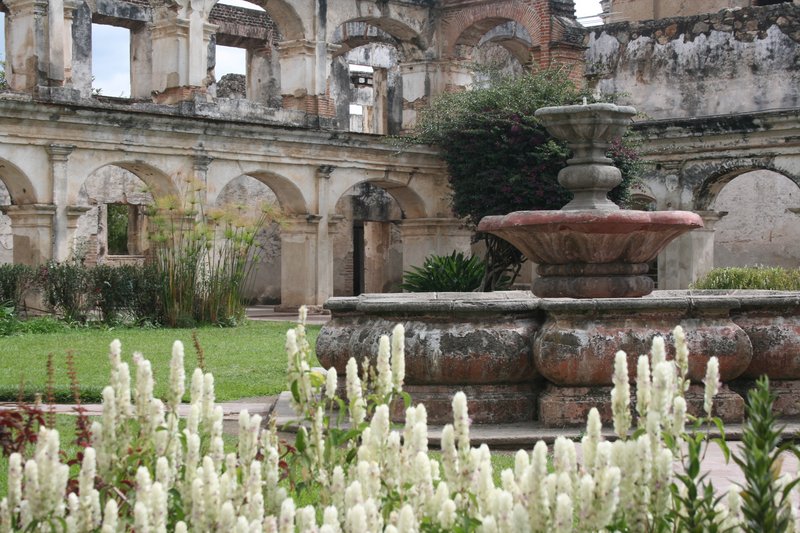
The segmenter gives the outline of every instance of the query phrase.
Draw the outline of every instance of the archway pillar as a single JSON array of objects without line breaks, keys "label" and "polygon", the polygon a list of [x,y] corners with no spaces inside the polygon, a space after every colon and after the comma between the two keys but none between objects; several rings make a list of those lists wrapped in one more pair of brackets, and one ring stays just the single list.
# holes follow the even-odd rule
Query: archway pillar
[{"label": "archway pillar", "polygon": [[472,230],[465,227],[462,220],[454,218],[419,218],[403,220],[400,225],[403,253],[403,272],[407,271],[414,267],[419,267],[423,265],[425,258],[433,254],[438,255],[449,255],[454,251],[461,251],[468,255],[470,254]]},{"label": "archway pillar", "polygon": [[201,2],[190,2],[186,0],[178,0],[176,11],[162,8],[157,9],[152,28],[152,47],[154,98],[156,102],[169,104],[192,99],[197,95],[204,95],[206,91],[208,71],[208,52],[209,44],[218,27],[205,21],[213,5],[213,0],[205,0]]},{"label": "archway pillar", "polygon": [[57,261],[65,261],[70,257],[72,240],[70,236],[68,214],[68,158],[76,146],[70,145],[50,144],[47,148],[50,164],[52,191],[52,200],[56,209],[53,224],[53,252],[52,257]]},{"label": "archway pillar", "polygon": [[663,290],[675,290],[688,288],[690,284],[698,280],[714,268],[714,225],[728,212],[702,211],[696,211],[703,219],[704,227],[688,232],[670,243],[658,257],[658,289]]},{"label": "archway pillar", "polygon": [[18,264],[39,265],[53,258],[53,224],[56,212],[56,206],[49,204],[26,204],[18,205],[0,206],[0,210],[10,218],[13,235],[13,263]]},{"label": "archway pillar", "polygon": [[281,229],[281,309],[293,310],[302,305],[313,306],[322,305],[330,294],[322,294],[321,290],[324,286],[325,270],[331,268],[332,257],[326,261],[320,257],[319,234],[321,217],[314,215],[304,215],[292,218]]},{"label": "archway pillar", "polygon": [[333,55],[340,46],[325,43],[324,41],[316,42],[302,39],[278,43],[281,86],[281,93],[284,107],[305,112],[323,117],[336,117],[335,104],[328,89],[328,79]]},{"label": "archway pillar", "polygon": [[402,78],[402,130],[407,131],[414,128],[420,110],[428,107],[432,98],[446,92],[460,91],[468,87],[472,81],[472,76],[467,64],[457,60],[439,60],[435,61],[410,62],[400,65],[400,71]]},{"label": "archway pillar", "polygon": [[9,86],[12,90],[30,92],[45,82],[43,75],[49,74],[47,39],[47,30],[48,0],[8,0],[3,2],[9,11],[6,19],[5,52],[6,75]]}]

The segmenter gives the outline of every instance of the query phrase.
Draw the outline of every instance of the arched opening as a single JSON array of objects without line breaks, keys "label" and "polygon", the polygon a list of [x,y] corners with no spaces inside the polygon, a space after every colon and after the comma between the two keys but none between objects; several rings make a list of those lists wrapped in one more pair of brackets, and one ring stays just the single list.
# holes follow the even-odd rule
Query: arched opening
[{"label": "arched opening", "polygon": [[362,182],[348,189],[336,203],[335,213],[342,221],[337,227],[337,231],[333,238],[333,256],[342,260],[334,262],[334,296],[357,295],[366,292],[399,292],[402,279],[402,242],[399,224],[404,214],[397,200],[381,187],[369,182]]},{"label": "arched opening", "polygon": [[149,248],[148,242],[146,209],[154,203],[153,196],[144,181],[136,174],[117,165],[106,165],[92,172],[82,184],[78,197],[78,205],[90,208],[79,218],[72,248],[72,256],[88,265],[101,263],[114,264],[143,261]]},{"label": "arched opening", "polygon": [[[255,248],[252,257],[257,263],[252,265],[251,275],[243,295],[252,302],[260,304],[279,304],[281,299],[281,251],[280,228],[279,223],[271,223],[262,227],[256,238]],[[256,213],[266,205],[281,206],[276,193],[262,181],[252,176],[242,175],[227,183],[218,195],[214,206],[228,212],[240,208],[247,213]]]},{"label": "arched opening", "polygon": [[480,84],[485,82],[493,76],[502,77],[515,76],[523,74],[532,61],[531,49],[533,45],[531,37],[524,26],[512,20],[490,18],[482,20],[469,27],[459,37],[454,48],[456,59],[468,62],[474,72],[474,78],[473,83]]},{"label": "arched opening", "polygon": [[337,120],[341,129],[358,132],[381,134],[397,134],[401,130],[403,109],[402,80],[400,65],[419,51],[411,42],[416,36],[411,29],[399,23],[375,19],[368,21],[351,21],[340,25],[334,33],[333,42],[341,46],[334,58],[331,71],[331,93],[336,105]]},{"label": "arched opening", "polygon": [[727,213],[715,224],[714,245],[714,267],[766,265],[797,268],[800,264],[800,247],[796,246],[800,238],[800,187],[786,176],[770,170],[753,170],[738,175],[723,185],[713,201],[711,209],[719,213]]},{"label": "arched opening", "polygon": [[213,6],[209,19],[218,29],[209,46],[209,68],[210,78],[214,81],[208,88],[217,98],[236,100],[244,99],[273,107],[281,106],[280,83],[280,66],[278,60],[277,44],[283,39],[275,22],[261,6],[244,0],[224,0]]}]

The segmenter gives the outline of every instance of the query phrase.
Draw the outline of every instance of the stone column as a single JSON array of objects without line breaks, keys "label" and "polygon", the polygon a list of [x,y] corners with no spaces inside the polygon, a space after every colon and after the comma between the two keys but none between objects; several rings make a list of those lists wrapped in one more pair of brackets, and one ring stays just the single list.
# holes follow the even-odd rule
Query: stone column
[{"label": "stone column", "polygon": [[49,46],[48,61],[48,72],[49,84],[57,86],[62,85],[64,81],[65,61],[65,33],[69,33],[65,29],[64,4],[64,0],[48,0],[48,42]]},{"label": "stone column", "polygon": [[156,92],[154,98],[159,103],[174,103],[192,99],[197,94],[205,94],[208,62],[208,44],[218,27],[206,22],[213,2],[209,0],[194,3],[187,0],[178,0],[173,7],[158,6],[155,11],[152,31],[153,87]]},{"label": "stone column", "polygon": [[73,25],[75,12],[78,7],[78,0],[63,0],[63,20],[64,24],[63,39],[63,57],[64,61],[63,70],[63,77],[65,84],[72,84],[73,54]]},{"label": "stone column", "polygon": [[246,98],[251,101],[266,105],[269,103],[270,93],[268,80],[273,76],[272,71],[272,52],[271,47],[265,47],[247,50]]},{"label": "stone column", "polygon": [[329,165],[323,165],[317,168],[316,179],[316,189],[318,205],[318,214],[319,220],[317,227],[315,257],[316,282],[315,303],[320,305],[333,295],[333,248],[330,230],[331,220],[328,208],[330,201],[330,178],[336,167]]},{"label": "stone column", "polygon": [[153,65],[153,53],[152,24],[147,23],[135,28],[131,29],[130,34],[131,41],[130,50],[131,60],[130,58],[131,97],[141,99],[150,98],[154,85],[153,74],[154,70]]},{"label": "stone column", "polygon": [[400,225],[403,250],[403,272],[412,268],[422,266],[425,258],[432,254],[439,255],[449,255],[455,250],[470,255],[470,242],[472,231],[464,227],[461,220],[453,218],[421,218],[403,220]]},{"label": "stone column", "polygon": [[284,108],[299,110],[312,114],[330,118],[335,117],[335,107],[328,90],[327,83],[332,55],[338,46],[328,44],[324,42],[315,42],[304,40],[285,41],[278,44],[281,86],[281,92]]},{"label": "stone column", "polygon": [[52,201],[56,208],[53,226],[53,258],[57,261],[64,261],[69,258],[71,251],[71,241],[69,237],[67,208],[68,210],[68,158],[75,147],[71,145],[51,144],[46,148],[49,156],[52,190]]},{"label": "stone column", "polygon": [[31,92],[38,86],[46,83],[45,76],[49,73],[47,39],[47,22],[48,0],[7,0],[3,3],[8,9],[5,26],[6,33],[5,56],[6,77],[10,88],[15,91]]},{"label": "stone column", "polygon": [[285,227],[281,228],[281,309],[294,310],[303,305],[321,305],[324,301],[319,301],[317,293],[318,280],[317,257],[317,235],[320,217],[313,215],[302,215],[290,219]]},{"label": "stone column", "polygon": [[372,131],[377,134],[385,135],[389,133],[388,121],[389,117],[388,78],[388,71],[384,68],[374,68],[373,79],[374,110]]},{"label": "stone column", "polygon": [[713,269],[714,265],[714,225],[728,212],[702,211],[696,211],[703,219],[704,227],[697,229],[685,234],[669,244],[659,256],[658,261],[658,289],[665,290],[687,289],[691,283],[696,281]]},{"label": "stone column", "polygon": [[472,82],[472,76],[467,66],[457,61],[425,61],[421,62],[409,62],[401,65],[403,103],[402,104],[402,131],[413,129],[417,119],[417,114],[421,109],[426,108],[432,98],[447,91],[453,91],[468,87]]},{"label": "stone column", "polygon": [[308,112],[310,105],[309,101],[315,92],[315,55],[316,49],[314,43],[307,40],[295,40],[278,43],[278,49],[280,54],[281,92],[284,107]]},{"label": "stone column", "polygon": [[364,241],[365,245],[364,256],[364,293],[382,293],[387,280],[386,265],[388,258],[390,239],[390,223],[378,221],[364,221]]},{"label": "stone column", "polygon": [[18,264],[39,265],[51,259],[53,251],[53,224],[56,208],[53,204],[27,204],[19,205],[0,206],[0,210],[10,218],[13,234],[13,262]]}]

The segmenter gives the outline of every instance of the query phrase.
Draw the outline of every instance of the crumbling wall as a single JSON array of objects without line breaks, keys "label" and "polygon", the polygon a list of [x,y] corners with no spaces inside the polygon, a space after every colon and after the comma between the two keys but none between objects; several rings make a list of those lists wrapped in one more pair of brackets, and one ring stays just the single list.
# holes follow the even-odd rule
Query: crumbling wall
[{"label": "crumbling wall", "polygon": [[586,74],[591,86],[603,93],[621,93],[620,101],[634,106],[649,118],[669,118],[749,112],[800,106],[800,5],[783,3],[778,5],[727,10],[712,14],[633,23],[617,23],[591,29],[587,37]]}]

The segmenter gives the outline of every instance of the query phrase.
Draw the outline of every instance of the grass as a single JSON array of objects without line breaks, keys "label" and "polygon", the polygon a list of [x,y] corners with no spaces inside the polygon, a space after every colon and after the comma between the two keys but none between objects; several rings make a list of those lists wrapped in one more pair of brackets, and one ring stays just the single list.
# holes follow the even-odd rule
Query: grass
[{"label": "grass", "polygon": [[[123,360],[131,364],[131,373],[136,374],[130,359],[134,351],[138,351],[151,361],[156,382],[155,395],[162,398],[167,391],[172,342],[180,339],[185,345],[185,366],[187,373],[187,384],[198,360],[192,341],[192,331],[196,331],[204,355],[206,370],[214,374],[217,401],[222,402],[249,397],[276,394],[286,389],[286,359],[284,349],[285,333],[293,324],[258,321],[250,321],[234,328],[205,327],[196,329],[149,329],[123,328],[111,330],[99,329],[73,329],[52,333],[26,334],[0,338],[0,393],[4,392],[14,400],[20,383],[23,379],[26,391],[43,391],[46,383],[46,363],[48,354],[54,354],[56,389],[63,390],[69,386],[65,363],[67,351],[74,354],[78,379],[82,388],[94,394],[102,390],[109,379],[108,344],[117,337],[122,342]],[[313,348],[320,326],[307,326],[309,341]]]}]

